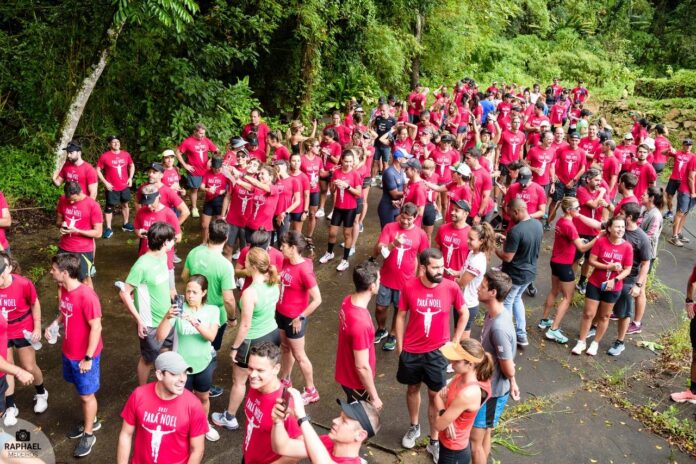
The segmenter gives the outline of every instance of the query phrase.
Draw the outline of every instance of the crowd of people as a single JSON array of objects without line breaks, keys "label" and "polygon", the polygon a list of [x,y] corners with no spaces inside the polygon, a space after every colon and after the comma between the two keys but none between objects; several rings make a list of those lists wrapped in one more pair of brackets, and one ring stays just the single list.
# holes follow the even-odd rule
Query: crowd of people
[{"label": "crowd of people", "polygon": [[[685,217],[696,203],[696,162],[690,138],[672,149],[665,126],[634,116],[634,126],[616,142],[613,127],[584,107],[589,94],[582,81],[567,89],[557,79],[545,89],[493,83],[484,90],[468,78],[434,92],[419,84],[401,103],[391,96],[366,111],[356,100],[331,113],[329,123],[320,130],[315,120],[308,135],[300,121],[292,121],[286,133],[269,128],[254,109],[249,123],[220,150],[200,123],[176,149],[163,150],[160,160],[146,166],[147,181],[134,186],[135,164],[114,134],[94,168],[83,159],[79,142],[68,143],[65,164],[53,174],[53,182],[64,187],[56,209],[60,239],[50,272],[58,287],[59,315],[43,332],[48,343],[56,343],[62,328],[63,378],[77,389],[83,415],[67,437],[78,440],[74,456],[88,456],[96,440],[102,342],[101,303],[93,288],[97,241],[114,237],[114,213],[121,213],[123,231],[139,238],[138,257],[123,280],[115,283],[123,307],[134,320],[141,354],[136,368],[138,385],[124,405],[116,462],[202,462],[206,441],[221,440],[220,429],[235,431],[244,424],[243,463],[250,464],[297,461],[358,463],[361,443],[378,433],[386,412],[376,377],[375,347],[398,352],[397,382],[404,384],[409,421],[401,446],[412,449],[420,435],[421,384],[427,388],[428,450],[435,463],[487,463],[492,434],[509,399],[519,400],[515,363],[516,350],[530,344],[523,295],[535,296],[542,238],[554,234],[550,263],[551,285],[538,326],[547,339],[566,345],[569,332],[578,335],[572,354],[596,356],[612,319],[617,321],[615,341],[606,347],[606,354],[617,357],[626,349],[625,336],[641,333],[646,309],[646,283],[654,267],[664,221],[673,219],[669,243],[679,248],[690,240],[683,234]],[[40,414],[48,408],[48,392],[32,346],[42,339],[42,311],[33,283],[21,275],[4,232],[12,225],[7,203],[0,193],[0,372],[0,394],[4,425],[16,424],[15,382],[35,385],[34,412]],[[328,435],[317,436],[305,409],[320,400],[306,335],[312,315],[323,303],[314,268],[334,262],[339,253],[337,272],[351,271],[354,290],[341,301],[335,328],[338,340],[333,377],[346,393]],[[365,227],[376,213],[367,216],[370,189],[381,188],[377,212],[381,230],[375,243],[360,243],[370,260],[351,264]],[[185,220],[200,219],[201,243],[182,260],[176,253]],[[227,386],[212,384],[225,337],[231,345],[232,380]],[[586,298],[579,328],[562,323],[576,291]],[[696,266],[688,284],[686,307],[695,348],[694,300]],[[696,352],[689,390],[672,394],[673,401],[696,403]],[[315,260],[314,234],[320,218],[328,221],[328,239]],[[226,409],[211,413],[210,399],[224,394],[226,386],[230,396]],[[301,391],[293,387],[292,370],[297,362],[304,385]],[[657,178],[673,159],[672,172],[664,189]],[[480,339],[471,339],[473,321],[483,315]],[[104,210],[97,200],[99,182],[104,186]]]}]

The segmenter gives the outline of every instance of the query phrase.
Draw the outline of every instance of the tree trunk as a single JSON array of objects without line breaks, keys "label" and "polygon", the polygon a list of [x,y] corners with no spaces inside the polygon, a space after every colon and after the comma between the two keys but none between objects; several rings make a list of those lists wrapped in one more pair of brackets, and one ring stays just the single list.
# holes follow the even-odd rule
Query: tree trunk
[{"label": "tree trunk", "polygon": [[[420,53],[415,53],[412,59],[411,71],[411,75],[410,80],[411,88],[413,89],[419,81],[420,65]],[[414,30],[414,36],[418,44],[421,43],[424,18],[422,14],[417,10],[415,19]]]},{"label": "tree trunk", "polygon": [[88,76],[84,79],[81,86],[72,99],[67,113],[61,126],[59,139],[54,152],[55,156],[56,168],[58,170],[63,163],[65,158],[65,152],[63,149],[66,145],[73,137],[87,103],[115,48],[118,37],[123,28],[123,24],[119,26],[113,26],[107,30],[107,42],[100,54],[98,62],[92,66],[91,71]]},{"label": "tree trunk", "polygon": [[300,87],[296,103],[293,112],[293,119],[298,119],[306,112],[311,100],[311,95],[315,80],[318,73],[317,64],[317,57],[318,45],[315,41],[311,40],[305,40],[302,46],[300,69]]}]

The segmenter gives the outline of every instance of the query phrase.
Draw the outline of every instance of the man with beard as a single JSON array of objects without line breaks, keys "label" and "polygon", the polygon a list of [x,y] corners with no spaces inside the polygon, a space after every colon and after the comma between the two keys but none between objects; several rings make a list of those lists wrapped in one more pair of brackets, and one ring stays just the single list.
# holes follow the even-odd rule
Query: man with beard
[{"label": "man with beard", "polygon": [[93,166],[82,159],[81,146],[74,140],[67,144],[65,149],[67,153],[65,161],[62,167],[54,172],[52,178],[55,185],[59,186],[66,182],[77,182],[85,194],[94,199],[97,197],[98,180],[97,173]]},{"label": "man with beard", "polygon": [[411,279],[404,285],[399,303],[399,309],[396,319],[396,333],[399,362],[397,377],[398,382],[407,386],[407,404],[410,420],[410,425],[402,440],[402,447],[409,449],[413,448],[420,433],[419,416],[421,383],[425,383],[428,390],[428,414],[430,425],[430,439],[426,450],[433,455],[434,462],[438,462],[439,448],[438,433],[433,425],[437,414],[434,398],[447,383],[446,372],[448,361],[438,349],[450,340],[450,312],[452,308],[460,314],[451,342],[458,343],[464,332],[469,315],[459,286],[453,281],[444,279],[444,257],[438,249],[428,248],[419,255],[419,275]]}]

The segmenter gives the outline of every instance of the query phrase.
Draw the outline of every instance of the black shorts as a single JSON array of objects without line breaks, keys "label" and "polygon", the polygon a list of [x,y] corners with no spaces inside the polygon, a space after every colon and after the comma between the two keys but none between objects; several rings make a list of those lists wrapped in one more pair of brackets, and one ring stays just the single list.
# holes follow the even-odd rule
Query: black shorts
[{"label": "black shorts", "polygon": [[682,181],[674,179],[669,179],[667,185],[665,189],[666,193],[671,196],[674,196],[678,190],[679,187]]},{"label": "black shorts", "polygon": [[437,215],[437,211],[433,203],[427,203],[425,206],[423,215],[422,224],[424,226],[434,226],[436,219]]},{"label": "black shorts", "polygon": [[402,384],[409,385],[416,385],[422,382],[432,391],[437,392],[441,390],[447,383],[446,369],[448,365],[448,361],[438,349],[431,352],[416,354],[403,351],[399,358],[399,363],[397,373],[397,381]]},{"label": "black shorts", "polygon": [[332,215],[331,222],[330,221],[331,226],[342,226],[350,229],[353,225],[357,214],[357,208],[351,209],[334,208]]},{"label": "black shorts", "polygon": [[509,170],[506,164],[504,164],[500,163],[499,166],[500,176],[503,177],[507,177],[509,173]]},{"label": "black shorts", "polygon": [[162,350],[165,349],[169,350],[173,347],[174,334],[174,330],[173,328],[164,341],[160,342],[156,338],[157,327],[147,327],[147,334],[145,338],[139,338],[140,352],[143,359],[149,364],[153,363],[159,355]]},{"label": "black shorts", "polygon": [[296,333],[293,331],[292,324],[293,318],[290,318],[276,311],[275,315],[275,319],[278,326],[278,329],[284,331],[287,338],[290,339],[300,339],[305,336],[308,320],[305,318],[302,322],[301,326],[300,331]]},{"label": "black shorts", "polygon": [[5,400],[6,396],[6,392],[8,388],[7,377],[6,375],[0,378],[0,413],[4,413],[6,406]]},{"label": "black shorts", "polygon": [[209,391],[213,384],[212,379],[216,364],[216,360],[214,358],[203,371],[195,374],[188,374],[185,386],[187,390],[203,393]]},{"label": "black shorts", "polygon": [[357,198],[357,203],[356,214],[359,215],[363,212],[364,204],[364,200],[361,196],[360,198]]},{"label": "black shorts", "polygon": [[288,214],[291,222],[302,222],[302,218],[303,212],[297,212],[299,213],[292,212]]},{"label": "black shorts", "polygon": [[[225,332],[227,327],[227,323],[223,323],[218,329],[215,339],[212,342],[212,346],[215,351],[218,351],[221,347],[224,335]],[[225,311],[224,307],[221,311]]]},{"label": "black shorts", "polygon": [[206,201],[203,206],[203,214],[209,216],[218,216],[222,214],[222,210],[224,199],[224,195],[220,195],[215,197],[211,201]]},{"label": "black shorts", "polygon": [[628,284],[624,281],[622,289],[619,293],[619,297],[615,304],[613,308],[613,312],[617,317],[621,319],[626,318],[633,318],[635,306],[634,299],[630,294],[631,289],[633,288],[633,284]]},{"label": "black shorts", "polygon": [[248,368],[248,359],[251,347],[268,341],[279,347],[280,345],[280,338],[278,329],[277,328],[269,333],[261,337],[251,340],[246,340],[242,343],[237,351],[237,354],[235,358],[237,366],[241,368]]},{"label": "black shorts", "polygon": [[131,198],[130,188],[128,187],[124,189],[119,191],[111,190],[113,191],[106,190],[105,193],[106,207],[112,207],[120,204],[124,204],[129,202]]},{"label": "black shorts", "polygon": [[569,188],[565,186],[562,182],[558,181],[555,184],[555,190],[553,196],[553,202],[560,202],[565,196],[576,197],[576,186]]},{"label": "black shorts", "polygon": [[318,207],[320,204],[320,192],[318,191],[316,192],[310,192],[309,200],[310,200],[309,206],[312,207]]},{"label": "black shorts", "polygon": [[227,245],[231,248],[235,248],[235,243],[239,238],[240,244],[240,249],[246,246],[245,229],[241,227],[228,223],[228,228]]},{"label": "black shorts", "polygon": [[653,163],[653,166],[655,170],[658,175],[664,170],[665,164],[666,163]]},{"label": "black shorts", "polygon": [[363,401],[370,402],[372,399],[365,389],[361,389],[359,390],[350,388],[342,385],[342,389],[346,394],[348,403],[352,403],[358,401]]},{"label": "black shorts", "polygon": [[439,451],[438,464],[467,464],[471,462],[471,457],[470,442],[465,449],[457,450],[451,450],[440,443]]},{"label": "black shorts", "polygon": [[606,303],[613,304],[617,301],[620,295],[621,291],[603,291],[591,283],[588,282],[586,290],[586,298],[589,299]]},{"label": "black shorts", "polygon": [[553,276],[557,277],[561,282],[573,282],[575,279],[575,275],[573,270],[572,265],[566,264],[556,263],[552,261],[550,263],[552,277]]},{"label": "black shorts", "polygon": [[331,181],[333,174],[333,172],[331,171],[325,176],[320,176],[319,179],[321,182],[325,182],[327,183]]},{"label": "black shorts", "polygon": [[[575,256],[574,261],[576,262],[584,255],[585,259],[588,260],[591,252],[591,249],[586,251],[585,253],[582,252],[576,248]],[[582,234],[583,235],[579,235],[579,237],[588,241],[589,242],[593,240],[594,240],[595,236]]]},{"label": "black shorts", "polygon": [[16,348],[18,349],[21,348],[29,347],[32,345],[31,344],[26,338],[22,337],[23,338],[9,339],[8,340],[7,348]]},{"label": "black shorts", "polygon": [[96,268],[94,266],[94,252],[73,252],[58,248],[58,254],[72,253],[78,256],[80,261],[80,265],[79,280],[84,281],[89,275],[89,277],[93,276],[96,272]]},{"label": "black shorts", "polygon": [[696,351],[696,317],[695,317],[691,319],[690,326],[690,339],[692,347],[692,351]]}]

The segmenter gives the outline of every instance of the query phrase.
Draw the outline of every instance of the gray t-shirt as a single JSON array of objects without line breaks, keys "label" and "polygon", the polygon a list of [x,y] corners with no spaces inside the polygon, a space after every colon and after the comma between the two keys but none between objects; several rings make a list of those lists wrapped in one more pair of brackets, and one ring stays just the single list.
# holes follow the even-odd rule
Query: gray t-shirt
[{"label": "gray t-shirt", "polygon": [[502,271],[509,275],[514,285],[522,285],[533,281],[536,275],[537,262],[543,236],[543,228],[541,224],[537,219],[530,219],[517,223],[510,231],[507,236],[503,249],[508,253],[512,252],[515,255],[509,263],[503,263],[502,267]]},{"label": "gray t-shirt", "polygon": [[662,231],[663,223],[663,218],[661,212],[655,207],[652,208],[644,213],[640,227],[646,234],[650,240],[652,248],[652,254],[651,259],[657,258],[658,248],[658,242]]},{"label": "gray t-shirt", "polygon": [[500,368],[499,360],[513,360],[516,353],[516,335],[512,319],[511,313],[507,311],[502,311],[497,317],[491,318],[486,314],[481,335],[481,342],[485,351],[490,353],[494,360],[494,372],[491,381],[491,396],[495,397],[499,397],[504,395],[510,391],[510,382],[503,374]]},{"label": "gray t-shirt", "polygon": [[643,261],[649,261],[652,257],[653,252],[650,240],[645,232],[640,228],[630,231],[626,229],[624,239],[630,243],[633,249],[633,262],[631,272],[623,285],[631,284],[636,282],[640,267],[640,263]]}]

